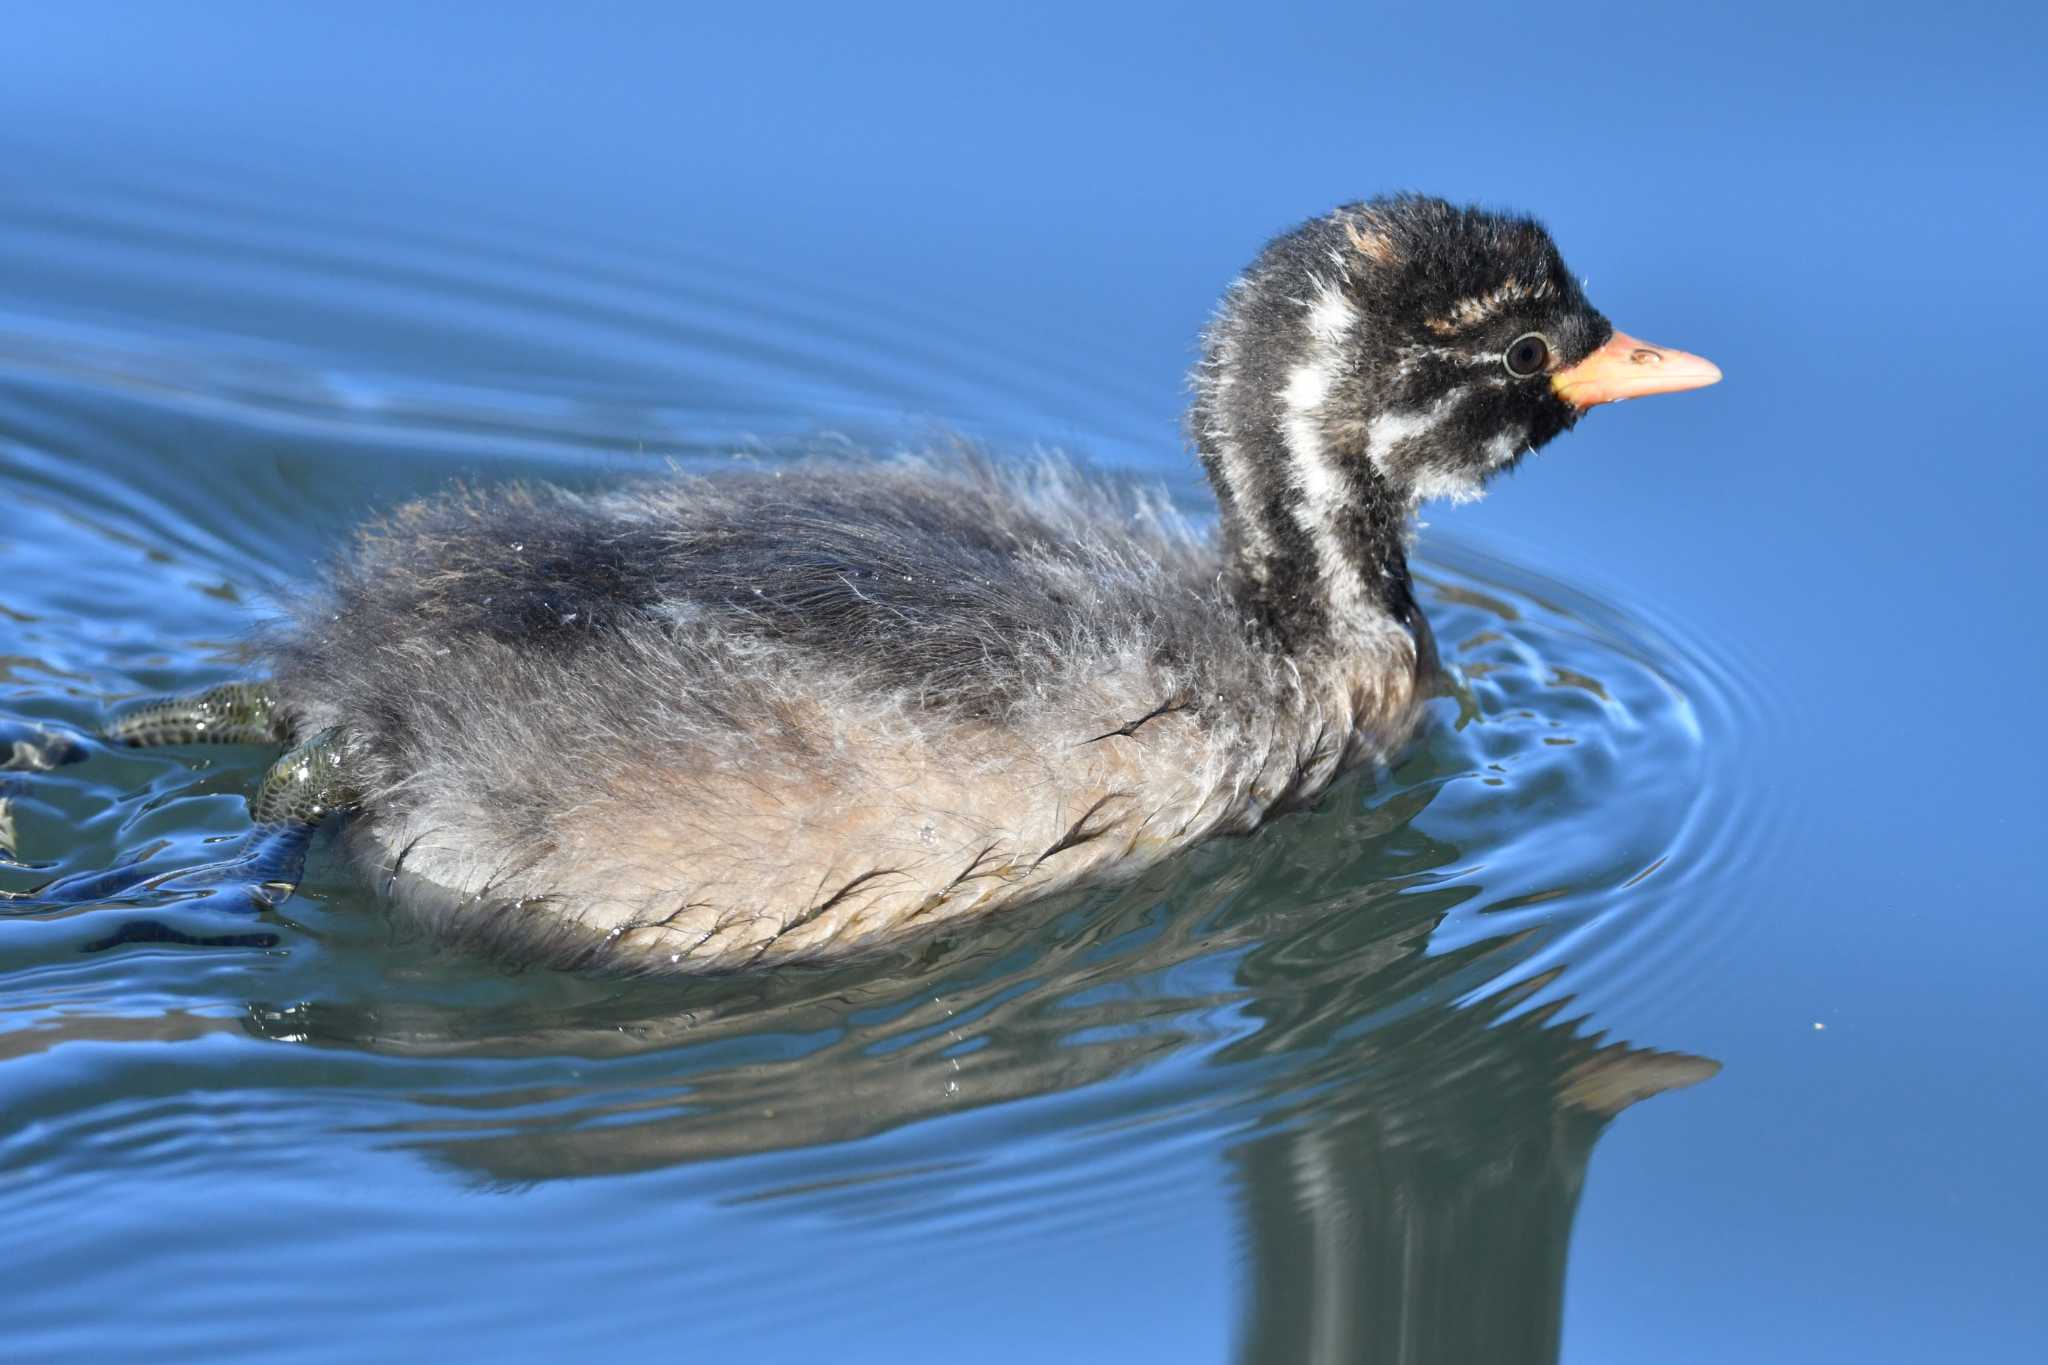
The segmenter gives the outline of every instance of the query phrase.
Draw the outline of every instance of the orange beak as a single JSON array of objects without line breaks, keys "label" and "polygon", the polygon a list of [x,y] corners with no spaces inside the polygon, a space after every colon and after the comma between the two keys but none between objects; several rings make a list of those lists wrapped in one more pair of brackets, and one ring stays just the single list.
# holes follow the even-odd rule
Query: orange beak
[{"label": "orange beak", "polygon": [[1610,340],[1578,363],[1552,375],[1552,387],[1558,396],[1579,409],[1630,398],[1693,389],[1717,383],[1722,376],[1718,367],[1704,358],[1677,350],[1652,346],[1617,330]]}]

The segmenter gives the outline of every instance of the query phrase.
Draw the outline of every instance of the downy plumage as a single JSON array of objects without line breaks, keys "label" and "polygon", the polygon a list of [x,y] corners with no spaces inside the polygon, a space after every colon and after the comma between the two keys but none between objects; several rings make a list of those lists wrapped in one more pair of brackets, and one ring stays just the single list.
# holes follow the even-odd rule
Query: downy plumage
[{"label": "downy plumage", "polygon": [[1162,498],[1051,460],[1012,468],[961,455],[745,469],[581,493],[543,485],[460,491],[406,506],[370,529],[268,648],[272,684],[143,710],[114,731],[134,743],[215,737],[297,740],[255,804],[259,822],[297,832],[346,807],[346,844],[370,876],[451,938],[554,964],[638,970],[724,968],[798,960],[1135,870],[1207,835],[1242,831],[1313,801],[1346,769],[1387,756],[1411,738],[1435,660],[1405,562],[1414,508],[1427,497],[1467,498],[1601,401],[1713,383],[1711,364],[1620,335],[1587,301],[1545,232],[1529,219],[1402,197],[1344,206],[1273,241],[1228,291],[1206,334],[1190,428],[1221,510],[1215,532],[1181,519]]}]

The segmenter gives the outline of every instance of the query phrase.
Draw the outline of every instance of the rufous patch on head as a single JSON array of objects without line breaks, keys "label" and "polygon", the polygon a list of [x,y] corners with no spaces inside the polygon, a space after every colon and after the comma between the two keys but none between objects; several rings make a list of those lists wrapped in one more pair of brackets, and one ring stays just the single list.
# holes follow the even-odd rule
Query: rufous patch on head
[{"label": "rufous patch on head", "polygon": [[1350,218],[1343,223],[1346,237],[1355,250],[1377,265],[1390,266],[1398,263],[1400,256],[1390,237],[1372,219]]},{"label": "rufous patch on head", "polygon": [[1542,303],[1555,297],[1556,289],[1547,279],[1531,283],[1510,279],[1485,294],[1461,299],[1454,304],[1447,316],[1425,320],[1424,327],[1436,335],[1449,336],[1489,321],[1500,312],[1513,305]]}]

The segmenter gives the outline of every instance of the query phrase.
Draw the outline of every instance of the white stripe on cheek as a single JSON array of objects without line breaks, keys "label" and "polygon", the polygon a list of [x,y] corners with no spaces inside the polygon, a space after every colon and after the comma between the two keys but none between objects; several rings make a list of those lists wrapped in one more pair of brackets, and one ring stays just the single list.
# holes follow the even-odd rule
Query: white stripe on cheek
[{"label": "white stripe on cheek", "polygon": [[[1458,503],[1475,501],[1485,494],[1482,469],[1462,467],[1447,469],[1426,465],[1416,471],[1409,483],[1415,503],[1443,498]],[[1515,433],[1504,433],[1488,440],[1479,451],[1485,472],[1496,470],[1510,462],[1526,443],[1525,437]]]},{"label": "white stripe on cheek", "polygon": [[1375,415],[1366,425],[1369,458],[1380,472],[1391,479],[1393,475],[1387,458],[1401,444],[1427,432],[1439,424],[1455,402],[1462,398],[1466,390],[1458,388],[1443,396],[1426,408],[1385,411]]}]

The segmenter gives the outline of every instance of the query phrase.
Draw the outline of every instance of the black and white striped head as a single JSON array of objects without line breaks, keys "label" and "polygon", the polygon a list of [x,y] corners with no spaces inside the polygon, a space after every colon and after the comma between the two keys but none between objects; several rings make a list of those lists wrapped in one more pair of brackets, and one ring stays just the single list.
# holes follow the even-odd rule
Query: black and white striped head
[{"label": "black and white striped head", "polygon": [[1344,600],[1343,581],[1376,572],[1374,540],[1428,498],[1477,498],[1488,480],[1565,430],[1595,403],[1713,383],[1720,372],[1699,357],[1643,344],[1618,332],[1588,301],[1545,230],[1536,221],[1413,195],[1344,206],[1272,241],[1228,292],[1206,334],[1190,423],[1224,509],[1226,532],[1242,571],[1256,581],[1291,581],[1312,572],[1330,585],[1324,605],[1340,615],[1358,604]]}]

